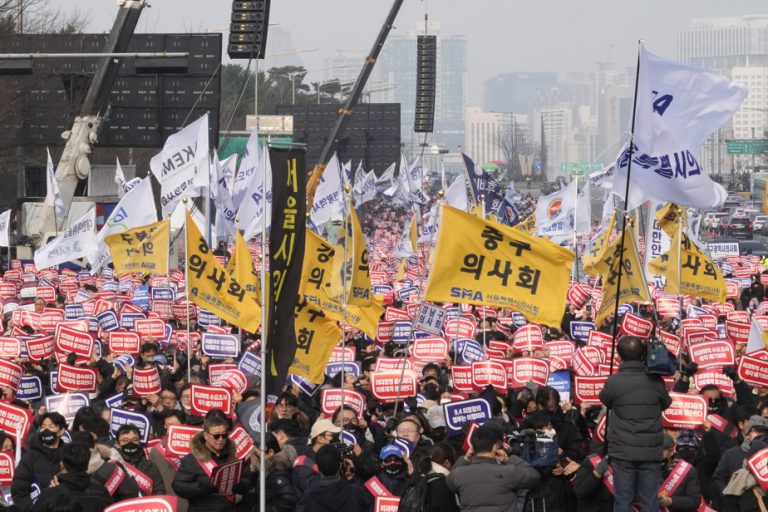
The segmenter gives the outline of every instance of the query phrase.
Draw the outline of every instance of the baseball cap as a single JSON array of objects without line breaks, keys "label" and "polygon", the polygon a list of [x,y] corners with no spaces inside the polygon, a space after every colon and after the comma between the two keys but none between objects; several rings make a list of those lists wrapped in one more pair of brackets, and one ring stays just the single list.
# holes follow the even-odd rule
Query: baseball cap
[{"label": "baseball cap", "polygon": [[445,419],[443,410],[442,406],[435,404],[434,406],[430,407],[427,411],[425,416],[429,424],[432,429],[443,427],[446,427]]},{"label": "baseball cap", "polygon": [[310,434],[310,440],[311,440],[322,434],[326,432],[337,433],[341,433],[341,428],[337,426],[331,421],[325,418],[321,418],[316,421],[312,426]]},{"label": "baseball cap", "polygon": [[384,446],[381,451],[379,456],[380,460],[385,460],[389,457],[394,455],[395,456],[402,459],[403,455],[402,450],[398,446],[391,444]]},{"label": "baseball cap", "polygon": [[749,420],[746,431],[749,432],[753,428],[757,428],[761,430],[768,431],[768,418],[763,417],[758,415],[752,415]]}]

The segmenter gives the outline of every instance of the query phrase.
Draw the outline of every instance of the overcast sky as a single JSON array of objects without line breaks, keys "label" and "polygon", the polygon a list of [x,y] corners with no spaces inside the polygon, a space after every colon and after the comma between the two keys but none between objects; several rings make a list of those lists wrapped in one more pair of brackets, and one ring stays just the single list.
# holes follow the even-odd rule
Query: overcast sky
[{"label": "overcast sky", "polygon": [[[430,19],[440,21],[444,35],[466,35],[468,47],[468,105],[482,105],[483,81],[499,73],[518,71],[593,71],[596,62],[613,61],[620,65],[635,65],[637,39],[644,38],[649,51],[675,59],[677,31],[688,27],[692,18],[752,14],[768,14],[768,2],[764,0],[427,0]],[[323,68],[325,57],[333,55],[337,49],[370,49],[391,4],[391,0],[272,0],[270,21],[291,33],[294,49],[320,49],[302,57],[306,68],[311,69]],[[151,0],[152,7],[143,12],[139,32],[200,32],[220,30],[228,26],[232,2],[228,0]],[[50,0],[51,4],[66,9],[77,8],[89,17],[88,31],[103,32],[110,29],[117,9],[115,0]],[[407,32],[424,18],[425,0],[406,0],[397,20],[394,34]],[[287,50],[268,44],[268,54]]]}]

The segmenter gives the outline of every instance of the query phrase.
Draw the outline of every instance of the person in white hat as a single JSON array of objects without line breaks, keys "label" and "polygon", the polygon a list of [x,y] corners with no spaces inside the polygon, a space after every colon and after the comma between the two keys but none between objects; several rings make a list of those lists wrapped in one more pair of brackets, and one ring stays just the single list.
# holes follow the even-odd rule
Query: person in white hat
[{"label": "person in white hat", "polygon": [[315,468],[315,456],[322,447],[338,441],[341,428],[328,419],[320,418],[312,425],[309,438],[309,442],[311,449],[307,453],[296,458],[294,464],[292,477],[294,485],[300,495],[296,497],[300,502],[304,493],[319,479],[319,475]]}]

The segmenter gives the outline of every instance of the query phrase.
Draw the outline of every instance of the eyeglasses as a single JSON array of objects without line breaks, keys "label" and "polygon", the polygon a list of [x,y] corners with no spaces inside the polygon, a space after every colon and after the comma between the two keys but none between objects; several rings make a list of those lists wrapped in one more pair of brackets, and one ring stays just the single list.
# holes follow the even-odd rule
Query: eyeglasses
[{"label": "eyeglasses", "polygon": [[218,434],[214,434],[206,431],[207,434],[211,436],[214,440],[219,440],[228,438],[229,434],[228,432]]}]

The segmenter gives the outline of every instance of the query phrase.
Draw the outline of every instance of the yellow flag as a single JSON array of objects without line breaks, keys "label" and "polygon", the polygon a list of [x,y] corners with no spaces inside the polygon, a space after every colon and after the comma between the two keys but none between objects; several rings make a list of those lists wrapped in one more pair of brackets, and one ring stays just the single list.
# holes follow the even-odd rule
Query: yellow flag
[{"label": "yellow flag", "polygon": [[683,229],[676,229],[673,233],[668,255],[665,290],[671,293],[683,295],[691,295],[718,302],[724,302],[726,298],[727,288],[724,278],[719,268],[713,264],[711,260],[693,241]]},{"label": "yellow flag", "polygon": [[482,219],[483,217],[484,219],[483,210],[483,205],[481,204],[477,204],[471,208],[471,214]]},{"label": "yellow flag", "polygon": [[409,237],[412,245],[412,249],[415,254],[417,247],[418,235],[416,214],[414,213],[411,220],[409,231]]},{"label": "yellow flag", "polygon": [[658,226],[670,237],[674,236],[677,232],[679,223],[682,219],[683,209],[679,206],[668,201],[663,207],[656,211],[656,217]]},{"label": "yellow flag", "polygon": [[616,216],[614,212],[611,216],[607,227],[597,235],[589,251],[584,255],[582,259],[584,271],[591,276],[596,276],[607,271],[608,268],[603,261],[609,248],[611,235],[613,231]]},{"label": "yellow flag", "polygon": [[403,258],[400,262],[397,269],[396,274],[396,280],[399,281],[403,280],[405,277],[406,267],[407,263],[407,259]]},{"label": "yellow flag", "polygon": [[372,300],[365,306],[348,305],[345,312],[343,305],[343,296],[338,298],[332,294],[334,277],[332,273],[335,267],[334,260],[338,254],[332,246],[317,234],[307,228],[305,242],[305,252],[302,269],[302,280],[299,293],[307,298],[310,303],[316,305],[326,313],[327,317],[336,321],[344,322],[363,331],[370,337],[375,338],[377,331],[378,322],[385,309],[377,301]]},{"label": "yellow flag", "polygon": [[234,253],[228,262],[226,267],[227,273],[243,286],[250,295],[260,304],[260,298],[261,290],[259,277],[254,268],[253,259],[249,250],[247,243],[238,229],[236,235],[236,241]]},{"label": "yellow flag", "polygon": [[536,229],[536,217],[534,212],[527,217],[513,228],[521,232],[532,235]]},{"label": "yellow flag", "polygon": [[168,274],[168,264],[170,225],[169,219],[107,236],[104,241],[108,246],[112,257],[116,273],[125,273],[136,272],[162,274]]},{"label": "yellow flag", "polygon": [[245,288],[234,278],[230,276],[214,257],[208,245],[191,217],[187,211],[186,218],[186,247],[187,251],[186,262],[188,277],[188,285],[187,296],[189,300],[220,317],[231,324],[250,332],[256,332],[260,324],[261,316],[261,309],[256,303],[252,293],[247,293]]},{"label": "yellow flag", "polygon": [[335,321],[328,318],[322,309],[303,299],[296,305],[295,328],[297,346],[293,362],[288,372],[304,377],[315,384],[323,384],[325,376],[325,369],[334,347],[342,338],[342,330],[337,326]]},{"label": "yellow flag", "polygon": [[530,236],[507,226],[481,219],[448,206],[443,206],[442,219],[434,264],[427,287],[425,300],[436,302],[454,302],[510,308],[522,313],[529,321],[554,327],[561,324],[573,261],[575,257],[574,253],[542,238]]},{"label": "yellow flag", "polygon": [[[343,302],[345,296],[347,304],[364,306],[369,304],[372,298],[372,292],[369,272],[368,253],[364,235],[359,223],[355,208],[351,208],[342,232],[335,248],[335,253],[332,284],[331,289],[331,296]],[[347,246],[345,252],[344,245],[345,238]]]},{"label": "yellow flag", "polygon": [[[625,226],[625,238],[623,258],[620,258],[621,252],[621,236],[617,236],[613,242],[609,245],[608,250],[603,262],[608,270],[601,274],[603,283],[602,300],[594,322],[599,327],[604,321],[607,316],[615,311],[617,292],[619,304],[634,302],[652,302],[632,232],[630,226]],[[618,287],[620,262],[622,265],[620,291]]]}]

